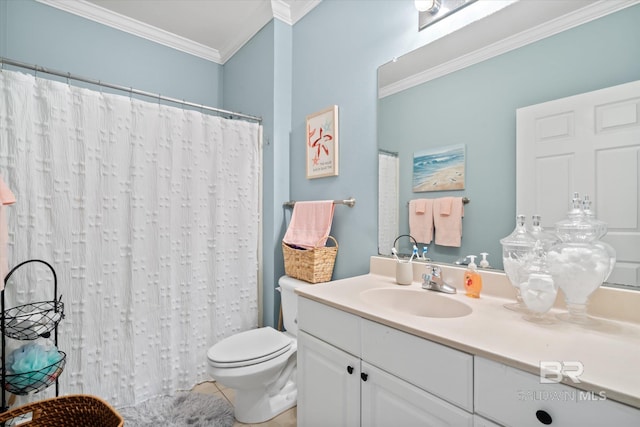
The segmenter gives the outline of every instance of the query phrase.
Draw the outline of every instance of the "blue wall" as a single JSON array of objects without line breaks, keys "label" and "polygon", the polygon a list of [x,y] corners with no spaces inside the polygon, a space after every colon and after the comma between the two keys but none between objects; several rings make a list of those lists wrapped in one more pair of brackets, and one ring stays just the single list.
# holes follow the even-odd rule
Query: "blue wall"
[{"label": "blue wall", "polygon": [[[421,36],[417,31],[417,15],[413,1],[372,1],[366,2],[349,0],[337,1],[325,0],[293,27],[293,103],[291,149],[291,197],[296,200],[357,198],[353,209],[342,206],[336,207],[332,233],[340,243],[333,279],[368,273],[370,255],[377,254],[377,147],[376,124],[377,98],[377,68],[395,56],[406,52],[417,46]],[[307,180],[305,161],[305,116],[335,104],[339,106],[339,176]]]},{"label": "blue wall", "polygon": [[[401,232],[408,233],[408,200],[421,197],[439,197],[447,195],[469,196],[471,202],[465,209],[463,224],[463,249],[429,245],[432,259],[452,262],[461,257],[486,251],[493,266],[502,268],[500,239],[510,233],[515,226],[516,192],[516,132],[515,113],[517,108],[620,84],[640,79],[640,6],[635,6],[440,78],[380,100],[379,127],[381,148],[399,152],[400,166],[400,204]],[[412,193],[411,186],[413,153],[420,150],[461,143],[466,144],[466,189],[459,192]]]},{"label": "blue wall", "polygon": [[272,20],[224,65],[224,103],[226,109],[244,112],[262,117],[264,131],[263,142],[263,245],[263,323],[268,326],[277,324],[279,301],[279,295],[275,290],[278,278],[284,274],[283,259],[280,243],[284,234],[285,214],[282,203],[289,199],[289,134],[291,119],[291,27],[278,20]]}]

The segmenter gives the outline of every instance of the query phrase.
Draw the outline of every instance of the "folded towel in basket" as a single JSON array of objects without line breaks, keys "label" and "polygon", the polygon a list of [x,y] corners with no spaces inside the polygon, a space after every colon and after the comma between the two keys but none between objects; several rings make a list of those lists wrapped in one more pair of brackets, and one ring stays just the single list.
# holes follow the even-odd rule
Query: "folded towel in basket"
[{"label": "folded towel in basket", "polygon": [[330,232],[335,208],[334,204],[332,200],[314,201],[296,202],[293,208],[291,220],[283,240],[286,244],[307,248],[320,247],[324,247]]}]

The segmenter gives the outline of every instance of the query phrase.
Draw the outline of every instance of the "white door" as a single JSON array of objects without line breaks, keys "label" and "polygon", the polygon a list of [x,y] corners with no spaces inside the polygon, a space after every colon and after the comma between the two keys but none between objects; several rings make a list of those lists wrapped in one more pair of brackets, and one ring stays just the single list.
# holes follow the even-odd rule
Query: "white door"
[{"label": "white door", "polygon": [[608,223],[608,234],[602,239],[613,246],[617,253],[616,268],[608,279],[609,283],[640,286],[640,176],[638,171],[640,162],[640,81],[630,83],[518,109],[517,114],[517,214],[541,214],[543,227],[552,230],[554,223],[566,217],[572,193],[578,192],[591,198],[597,218]]},{"label": "white door", "polygon": [[448,426],[473,427],[473,415],[418,388],[369,364],[362,362],[362,371],[365,376],[361,384],[362,402],[362,426],[368,427],[409,426],[441,427]]},{"label": "white door", "polygon": [[313,426],[360,427],[360,359],[326,343],[300,330],[297,335],[298,343],[297,373],[298,391],[297,424],[301,427],[309,427]]}]

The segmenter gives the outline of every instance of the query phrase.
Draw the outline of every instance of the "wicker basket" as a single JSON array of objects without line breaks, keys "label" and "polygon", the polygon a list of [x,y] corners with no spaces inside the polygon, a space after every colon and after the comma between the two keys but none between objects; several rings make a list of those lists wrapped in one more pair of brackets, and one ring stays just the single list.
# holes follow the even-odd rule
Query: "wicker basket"
[{"label": "wicker basket", "polygon": [[97,397],[89,395],[70,395],[43,400],[20,406],[0,414],[0,422],[4,423],[13,420],[18,420],[25,416],[31,416],[31,421],[21,422],[19,426],[45,427],[124,427],[124,420],[108,403]]},{"label": "wicker basket", "polygon": [[335,246],[316,247],[307,249],[303,248],[294,248],[282,241],[283,254],[284,258],[285,274],[291,277],[313,283],[318,283],[330,281],[332,276],[336,257],[338,249],[338,243],[334,237],[328,236],[334,242]]}]

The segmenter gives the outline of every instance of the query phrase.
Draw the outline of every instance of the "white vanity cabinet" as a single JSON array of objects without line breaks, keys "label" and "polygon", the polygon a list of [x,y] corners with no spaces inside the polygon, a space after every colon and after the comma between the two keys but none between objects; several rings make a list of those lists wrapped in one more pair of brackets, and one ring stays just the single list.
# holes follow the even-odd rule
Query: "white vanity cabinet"
[{"label": "white vanity cabinet", "polygon": [[608,399],[605,392],[591,392],[577,389],[564,384],[542,383],[538,376],[477,356],[474,359],[474,396],[476,413],[501,425],[523,427],[540,427],[545,425],[571,427],[575,426],[588,427],[612,426],[621,427],[640,427],[640,410]]},{"label": "white vanity cabinet", "polygon": [[[385,427],[391,425],[416,426],[473,426],[473,414],[437,396],[450,396],[458,402],[471,405],[472,375],[472,356],[393,329],[308,299],[298,297],[298,402],[297,417],[299,426],[376,426]],[[443,369],[450,362],[449,355],[453,358],[453,366],[464,372],[460,374],[449,364],[450,371]],[[432,363],[442,358],[443,364]]]},{"label": "white vanity cabinet", "polygon": [[317,426],[349,426],[384,427],[392,425],[412,426],[539,427],[546,425],[565,427],[613,426],[620,427],[640,427],[640,410],[605,398],[606,394],[585,391],[563,384],[542,384],[538,376],[487,359],[462,352],[302,297],[298,297],[298,425],[302,427]]},{"label": "white vanity cabinet", "polygon": [[298,395],[297,421],[299,426],[360,426],[360,359],[304,332],[298,331],[298,365],[297,369]]}]

